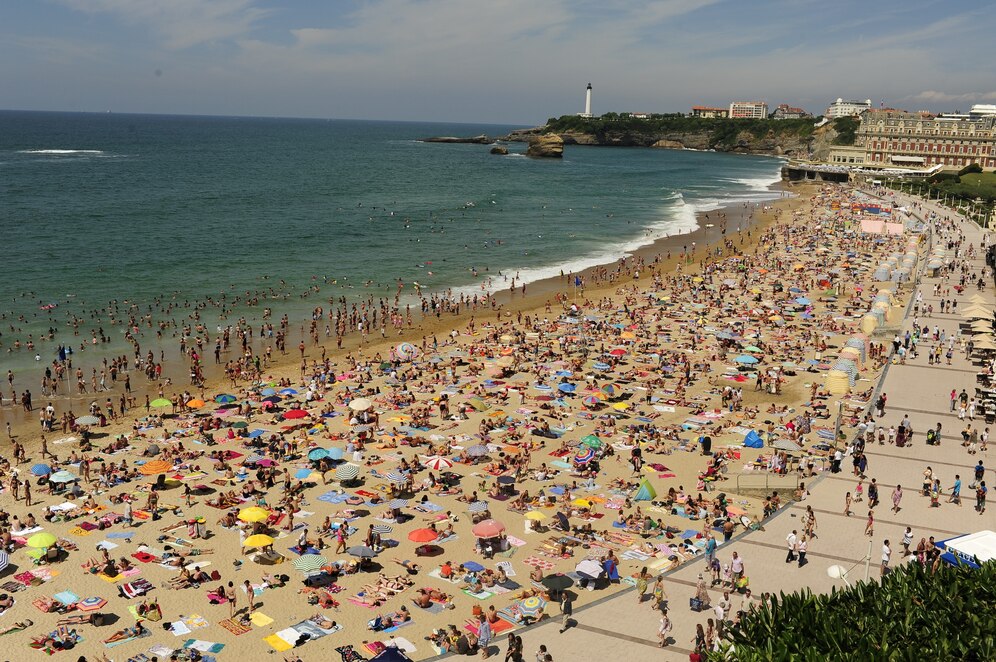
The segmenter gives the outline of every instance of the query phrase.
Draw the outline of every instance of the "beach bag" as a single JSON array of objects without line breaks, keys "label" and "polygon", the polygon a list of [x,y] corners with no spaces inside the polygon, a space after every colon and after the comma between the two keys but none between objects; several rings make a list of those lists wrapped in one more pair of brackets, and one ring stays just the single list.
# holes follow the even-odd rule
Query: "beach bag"
[{"label": "beach bag", "polygon": [[704,607],[703,603],[700,599],[696,597],[689,598],[689,605],[691,610],[695,612],[699,612],[703,611]]}]

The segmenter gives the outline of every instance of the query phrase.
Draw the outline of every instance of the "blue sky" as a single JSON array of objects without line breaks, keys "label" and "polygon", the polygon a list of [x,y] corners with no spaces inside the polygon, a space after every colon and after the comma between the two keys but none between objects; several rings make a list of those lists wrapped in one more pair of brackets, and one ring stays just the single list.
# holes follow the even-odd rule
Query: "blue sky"
[{"label": "blue sky", "polygon": [[789,103],[818,113],[835,97],[865,99],[907,109],[956,110],[981,102],[996,103],[996,69],[990,47],[996,16],[988,3],[862,0],[315,0],[9,0],[0,5],[0,108],[23,109],[287,116],[535,124],[553,116],[581,111],[586,82],[594,84],[594,111],[687,112],[692,104],[723,105],[734,99]]}]

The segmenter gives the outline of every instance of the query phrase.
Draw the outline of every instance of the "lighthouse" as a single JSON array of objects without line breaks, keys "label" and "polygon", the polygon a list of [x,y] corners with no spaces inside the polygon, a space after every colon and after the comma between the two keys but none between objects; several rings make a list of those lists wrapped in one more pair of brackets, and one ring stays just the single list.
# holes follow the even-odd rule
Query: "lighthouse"
[{"label": "lighthouse", "polygon": [[588,82],[586,90],[585,103],[585,107],[584,112],[579,114],[583,118],[592,118],[591,107],[592,86],[590,82]]}]

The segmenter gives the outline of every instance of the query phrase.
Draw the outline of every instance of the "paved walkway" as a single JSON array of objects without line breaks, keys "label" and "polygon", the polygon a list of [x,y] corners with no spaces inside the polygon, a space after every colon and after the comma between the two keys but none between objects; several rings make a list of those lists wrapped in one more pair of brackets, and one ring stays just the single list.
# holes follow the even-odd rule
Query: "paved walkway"
[{"label": "paved walkway", "polygon": [[[828,576],[826,571],[832,564],[854,569],[848,574],[852,582],[865,578],[865,558],[870,554],[869,579],[878,579],[883,540],[891,541],[893,567],[902,561],[902,537],[907,525],[913,528],[913,548],[922,537],[934,536],[937,540],[995,526],[993,512],[980,517],[974,510],[974,491],[968,489],[976,462],[984,455],[969,456],[960,443],[963,424],[948,410],[950,389],[974,391],[976,368],[958,351],[951,365],[927,366],[927,342],[921,342],[919,356],[905,365],[889,365],[880,389],[888,395],[887,411],[880,424],[897,426],[907,413],[916,432],[913,444],[900,449],[890,444],[867,446],[869,464],[864,488],[873,477],[880,485],[873,538],[864,535],[868,501],[853,504],[851,517],[843,515],[845,493],[853,492],[857,482],[846,459],[841,474],[825,474],[810,483],[811,496],[801,503],[789,505],[765,524],[765,530],[744,534],[718,549],[717,557],[726,564],[735,550],[743,559],[754,593],[808,590],[825,593],[844,584]],[[688,607],[698,573],[704,570],[702,559],[682,566],[664,580],[671,604],[673,643],[664,651],[657,648],[658,613],[645,604],[638,606],[634,590],[615,595],[575,613],[573,626],[561,634],[558,609],[552,608],[555,618],[522,631],[526,659],[531,662],[540,644],[545,644],[556,662],[604,659],[635,659],[688,660],[696,624],[705,623],[711,612],[694,613]],[[808,565],[785,564],[786,537],[794,528],[802,532],[802,517],[809,505],[817,515],[816,539],[809,543]],[[919,493],[924,468],[930,465],[946,491],[939,508],[929,508],[929,500]],[[972,222],[963,222],[966,244],[975,244],[978,255],[968,263],[974,273],[985,266],[984,253],[978,249],[984,232]],[[963,319],[957,314],[936,314],[928,320],[932,329],[935,324],[951,335]],[[956,473],[963,478],[963,506],[945,503]],[[940,300],[931,294],[937,279],[923,278],[919,286],[925,305],[933,303],[936,312]],[[940,446],[925,445],[925,431],[941,421],[944,432]],[[899,513],[892,513],[892,491],[898,482],[904,492]],[[996,300],[989,276],[982,295],[991,307]],[[976,290],[974,286],[959,298],[959,309]],[[902,320],[901,333],[912,326],[912,316]],[[742,605],[742,597],[734,594],[731,602],[736,610]],[[714,602],[722,598],[722,591],[713,590]],[[953,215],[949,210],[936,209],[940,215]],[[505,639],[498,641],[504,657]]]}]

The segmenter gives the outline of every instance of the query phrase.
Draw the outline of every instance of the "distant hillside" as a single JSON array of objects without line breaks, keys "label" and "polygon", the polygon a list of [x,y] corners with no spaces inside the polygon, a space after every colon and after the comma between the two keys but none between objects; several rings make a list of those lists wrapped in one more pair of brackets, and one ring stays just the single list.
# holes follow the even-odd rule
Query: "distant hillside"
[{"label": "distant hillside", "polygon": [[505,138],[514,141],[526,141],[531,136],[549,133],[560,135],[566,144],[602,146],[635,146],[680,149],[691,149],[823,159],[828,155],[831,144],[846,144],[853,141],[853,120],[836,120],[818,128],[814,127],[815,118],[774,120],[692,118],[680,115],[666,115],[648,119],[637,119],[611,113],[601,117],[588,119],[573,115],[551,118],[545,126],[514,132]]}]

